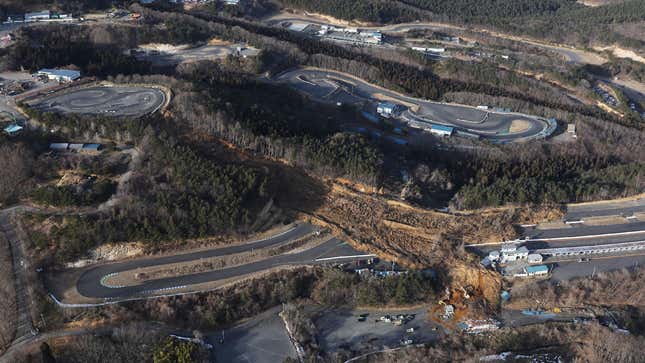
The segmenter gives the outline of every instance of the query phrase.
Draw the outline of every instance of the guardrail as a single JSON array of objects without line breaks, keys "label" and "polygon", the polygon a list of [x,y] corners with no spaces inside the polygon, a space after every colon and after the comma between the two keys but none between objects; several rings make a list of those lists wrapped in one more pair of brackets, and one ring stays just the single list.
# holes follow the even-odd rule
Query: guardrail
[{"label": "guardrail", "polygon": [[631,242],[608,244],[589,246],[568,247],[556,248],[542,249],[531,251],[543,255],[547,255],[555,257],[564,256],[572,256],[596,254],[639,251],[645,249],[645,241],[634,241],[636,242]]}]

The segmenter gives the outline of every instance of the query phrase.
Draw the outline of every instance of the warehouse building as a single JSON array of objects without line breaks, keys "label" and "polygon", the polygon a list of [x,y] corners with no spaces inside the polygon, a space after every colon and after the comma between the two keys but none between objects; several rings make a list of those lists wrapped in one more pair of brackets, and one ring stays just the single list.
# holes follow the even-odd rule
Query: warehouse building
[{"label": "warehouse building", "polygon": [[37,75],[42,76],[46,76],[50,80],[61,82],[71,82],[81,77],[81,73],[79,71],[62,69],[42,69],[38,71]]},{"label": "warehouse building", "polygon": [[515,274],[516,277],[524,277],[543,276],[547,275],[549,272],[548,266],[544,265],[540,265],[536,266],[530,266],[526,267],[523,271]]},{"label": "warehouse building", "polygon": [[51,14],[49,10],[42,10],[44,11],[26,13],[24,17],[24,21],[27,22],[31,22],[43,20],[49,20],[51,16]]},{"label": "warehouse building", "polygon": [[433,124],[430,129],[430,132],[439,136],[450,136],[453,134],[454,128],[452,127],[441,125],[435,125]]}]

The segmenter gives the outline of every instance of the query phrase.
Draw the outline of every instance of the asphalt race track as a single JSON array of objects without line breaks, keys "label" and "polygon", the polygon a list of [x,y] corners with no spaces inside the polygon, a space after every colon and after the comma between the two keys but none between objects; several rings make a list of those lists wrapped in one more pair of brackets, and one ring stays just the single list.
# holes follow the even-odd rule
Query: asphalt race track
[{"label": "asphalt race track", "polygon": [[[483,138],[496,142],[502,143],[527,140],[533,138],[538,138],[548,130],[548,123],[544,120],[532,116],[515,113],[496,112],[463,105],[439,103],[406,96],[397,93],[335,71],[312,69],[297,69],[278,75],[277,80],[283,82],[319,101],[326,102],[353,104],[358,104],[366,100],[377,100],[385,97],[405,105],[413,104],[417,106],[416,110],[408,109],[403,112],[400,117],[404,122],[415,121],[451,126],[463,131],[476,134]],[[526,127],[516,130],[510,130],[513,122],[522,123]]]},{"label": "asphalt race track", "polygon": [[116,86],[112,87],[102,86],[93,86],[95,87],[84,88],[57,95],[53,95],[40,100],[31,106],[36,109],[46,112],[55,112],[88,115],[99,115],[115,117],[138,117],[155,111],[161,107],[167,99],[164,92],[156,88],[148,87],[136,87]]},{"label": "asphalt race track", "polygon": [[[144,267],[176,263],[244,252],[259,248],[265,248],[302,237],[314,231],[313,225],[301,224],[295,228],[267,239],[230,247],[226,247],[186,254],[160,257],[141,260],[135,260],[93,267],[82,274],[76,284],[79,293],[85,297],[109,299],[124,299],[197,284],[238,277],[270,269],[279,266],[313,264],[336,260],[345,260],[344,256],[358,256],[363,254],[356,251],[347,244],[335,238],[329,240],[315,247],[301,252],[274,256],[266,259],[246,264],[213,271],[147,281],[139,285],[122,287],[112,287],[102,284],[102,279],[106,276],[112,274]],[[324,261],[315,261],[322,258]]]}]

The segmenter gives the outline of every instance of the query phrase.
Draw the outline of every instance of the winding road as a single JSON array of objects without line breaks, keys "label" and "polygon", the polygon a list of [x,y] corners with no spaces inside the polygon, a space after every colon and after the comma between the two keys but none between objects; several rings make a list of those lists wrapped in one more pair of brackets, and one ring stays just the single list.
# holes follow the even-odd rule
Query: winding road
[{"label": "winding road", "polygon": [[128,299],[183,289],[189,286],[244,276],[282,266],[319,264],[326,262],[349,260],[371,256],[354,250],[346,243],[334,238],[328,240],[312,248],[300,252],[288,253],[271,257],[258,261],[232,267],[187,275],[151,280],[132,286],[115,287],[104,283],[106,277],[123,272],[139,268],[194,261],[212,257],[230,255],[278,245],[304,237],[316,231],[312,225],[304,223],[297,226],[287,231],[263,240],[256,241],[234,246],[217,248],[193,253],[133,260],[96,266],[88,269],[81,275],[76,283],[77,291],[84,297],[111,300]]},{"label": "winding road", "polygon": [[[404,122],[425,125],[436,124],[454,127],[460,130],[479,135],[482,138],[501,143],[521,141],[548,136],[549,130],[549,122],[538,117],[516,113],[485,110],[465,105],[441,103],[410,97],[367,82],[356,77],[335,71],[307,68],[288,71],[277,76],[276,81],[283,82],[319,101],[336,103],[337,102],[355,104],[368,100],[388,99],[406,105],[414,104],[416,109],[408,108],[400,117]],[[523,126],[515,130],[511,129],[514,124],[519,124]]]}]

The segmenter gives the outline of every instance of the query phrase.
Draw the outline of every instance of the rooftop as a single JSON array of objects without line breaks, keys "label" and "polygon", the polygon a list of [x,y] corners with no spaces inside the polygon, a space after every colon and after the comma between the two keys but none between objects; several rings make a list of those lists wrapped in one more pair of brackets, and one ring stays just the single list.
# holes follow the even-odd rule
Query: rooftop
[{"label": "rooftop", "polygon": [[37,72],[40,74],[45,74],[58,76],[63,77],[76,78],[80,77],[80,72],[75,70],[61,69],[42,69]]},{"label": "rooftop", "polygon": [[10,134],[18,132],[22,130],[24,128],[21,126],[16,124],[12,124],[4,128],[4,130],[5,132]]},{"label": "rooftop", "polygon": [[526,267],[526,270],[529,274],[542,272],[544,273],[548,273],[548,266],[544,265],[539,265],[535,266],[530,266]]},{"label": "rooftop", "polygon": [[432,130],[436,130],[448,132],[451,132],[455,129],[452,127],[441,125],[434,125],[434,123],[431,127]]}]

